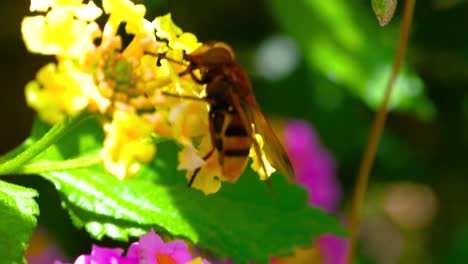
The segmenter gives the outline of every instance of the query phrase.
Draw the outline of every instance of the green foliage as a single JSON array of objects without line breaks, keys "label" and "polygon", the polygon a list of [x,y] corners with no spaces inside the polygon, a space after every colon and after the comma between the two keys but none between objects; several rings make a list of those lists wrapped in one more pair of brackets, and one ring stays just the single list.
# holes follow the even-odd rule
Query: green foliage
[{"label": "green foliage", "polygon": [[442,256],[438,258],[439,263],[468,263],[468,229],[466,223],[460,227],[458,232],[452,236],[454,237],[452,241],[443,243],[439,242],[441,245],[440,247],[444,248],[446,252]]},{"label": "green foliage", "polygon": [[[43,177],[54,183],[73,222],[78,227],[83,227],[94,237],[99,239],[105,236],[126,241],[129,236],[138,236],[151,228],[167,232],[173,236],[187,238],[203,248],[209,249],[219,256],[228,256],[237,261],[244,262],[250,260],[265,261],[269,256],[291,254],[294,246],[311,245],[311,238],[324,233],[345,234],[344,230],[333,217],[326,214],[322,211],[308,206],[306,192],[300,186],[288,184],[284,178],[274,174],[272,182],[276,195],[269,192],[267,187],[250,168],[236,184],[225,184],[220,192],[214,195],[206,196],[200,192],[187,187],[183,172],[176,171],[177,157],[177,145],[167,142],[158,144],[158,157],[149,165],[144,167],[139,176],[135,179],[120,181],[97,166],[65,171],[42,173]],[[101,147],[102,133],[95,120],[88,120],[37,157],[34,162],[46,159],[59,160],[93,154]],[[37,120],[32,133],[32,138],[37,140],[48,128]]]},{"label": "green foliage", "polygon": [[34,189],[27,188],[2,181],[0,181],[0,257],[1,263],[24,263],[23,256],[32,233],[36,225],[36,218],[39,214],[39,209],[34,199],[38,194]]},{"label": "green foliage", "polygon": [[[295,39],[303,50],[306,60],[312,71],[317,71],[336,85],[342,85],[352,93],[374,109],[378,107],[383,98],[385,87],[389,78],[393,61],[393,54],[396,49],[396,40],[398,39],[396,23],[384,28],[379,27],[369,11],[369,6],[361,1],[318,1],[314,0],[302,1],[290,1],[270,0],[273,13],[277,21],[289,35]],[[391,98],[391,110],[404,111],[415,113],[421,119],[431,119],[435,113],[434,107],[424,94],[424,85],[421,79],[408,67],[404,67],[397,80],[394,93]],[[315,82],[314,87],[320,86],[321,82]]]},{"label": "green foliage", "polygon": [[377,17],[378,20],[381,26],[384,26],[390,22],[394,14],[397,4],[397,0],[372,0],[371,2],[372,8]]},{"label": "green foliage", "polygon": [[441,9],[445,9],[454,8],[461,4],[466,3],[466,0],[433,0],[431,4],[435,8]]}]

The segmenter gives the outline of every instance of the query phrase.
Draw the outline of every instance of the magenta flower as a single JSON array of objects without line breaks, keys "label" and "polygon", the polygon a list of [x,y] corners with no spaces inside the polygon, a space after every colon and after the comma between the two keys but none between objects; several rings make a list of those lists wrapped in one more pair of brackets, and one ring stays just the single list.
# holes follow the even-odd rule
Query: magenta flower
[{"label": "magenta flower", "polygon": [[341,196],[341,191],[340,186],[335,176],[335,162],[332,156],[326,149],[322,147],[318,138],[313,128],[307,123],[303,121],[292,121],[286,124],[284,131],[285,146],[295,171],[297,181],[309,191],[309,202],[314,205],[323,209],[330,213],[336,212]]},{"label": "magenta flower", "polygon": [[155,264],[184,264],[192,260],[192,257],[188,250],[188,246],[181,240],[176,240],[171,242],[165,243],[152,229],[150,232],[140,237],[139,242],[133,243],[129,248],[127,256],[132,257],[136,257],[140,259],[140,263]]},{"label": "magenta flower", "polygon": [[[93,245],[92,250],[90,255],[86,255],[84,254],[80,256],[75,260],[74,264],[138,264],[138,258],[133,258],[123,257],[122,254],[124,252],[123,249],[117,248],[105,248]],[[56,261],[55,264],[60,264],[63,262]]]},{"label": "magenta flower", "polygon": [[[287,124],[284,131],[285,146],[294,168],[297,181],[307,189],[309,193],[309,203],[323,209],[329,213],[337,213],[339,204],[341,197],[341,189],[336,176],[334,159],[330,153],[323,147],[322,147],[314,130],[309,124],[303,121],[292,121]],[[315,240],[316,246],[320,252],[323,264],[342,264],[346,263],[346,256],[348,244],[347,240],[330,235],[323,235]]]},{"label": "magenta flower", "polygon": [[[147,234],[141,236],[138,242],[132,243],[129,248],[126,256],[122,256],[124,250],[119,248],[107,248],[99,247],[94,245],[90,255],[83,254],[76,259],[74,264],[210,264],[206,260],[199,258],[192,259],[192,257],[185,242],[181,240],[177,240],[166,243],[151,229]],[[61,262],[56,260],[55,264],[64,264]]]}]

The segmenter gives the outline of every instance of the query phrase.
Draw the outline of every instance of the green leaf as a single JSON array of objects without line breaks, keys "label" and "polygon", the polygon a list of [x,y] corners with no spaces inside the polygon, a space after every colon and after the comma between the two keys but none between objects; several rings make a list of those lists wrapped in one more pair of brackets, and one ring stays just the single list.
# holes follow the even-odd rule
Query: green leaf
[{"label": "green leaf", "polygon": [[23,257],[28,244],[37,222],[35,217],[39,215],[39,209],[37,203],[32,199],[38,195],[34,189],[27,188],[2,181],[0,181],[0,236],[1,240],[0,245],[0,259],[2,263],[20,263],[24,262]]},{"label": "green leaf", "polygon": [[383,26],[387,25],[391,20],[393,16],[396,9],[397,4],[397,0],[371,0],[372,9],[376,15],[380,25]]},{"label": "green leaf", "polygon": [[[178,148],[173,142],[159,143],[157,157],[149,166],[144,166],[139,176],[135,179],[120,181],[106,172],[99,166],[60,172],[44,173],[42,176],[54,183],[61,196],[74,224],[79,227],[83,227],[94,237],[99,239],[105,236],[124,241],[131,236],[138,236],[153,228],[160,232],[167,232],[173,236],[186,238],[203,248],[208,249],[220,256],[230,257],[239,262],[245,262],[249,260],[266,261],[269,256],[291,254],[294,247],[310,245],[313,237],[326,233],[345,235],[344,231],[335,218],[318,209],[310,207],[307,202],[306,192],[300,186],[288,184],[284,178],[274,174],[272,182],[276,195],[270,193],[265,183],[258,180],[258,176],[249,168],[237,184],[225,184],[220,192],[214,195],[206,196],[199,191],[187,188],[184,173],[176,170]],[[89,152],[93,141],[97,144],[98,140],[79,140],[79,138],[94,135],[101,137],[96,124],[86,124],[78,130],[81,134],[73,132],[49,150],[46,155],[56,157],[68,157],[77,150],[83,149]],[[74,152],[65,147],[72,142],[85,146],[76,145]]]},{"label": "green leaf", "polygon": [[[322,1],[317,0],[291,1],[274,0],[269,2],[272,8],[273,15],[285,31],[295,39],[301,48],[312,73],[317,72],[339,87],[343,87],[375,110],[383,100],[384,91],[389,79],[398,37],[398,24],[394,23],[384,28],[379,27],[375,22],[367,4],[357,0],[343,1],[338,0]],[[433,106],[424,93],[424,84],[420,78],[412,69],[405,65],[400,74],[394,89],[394,95],[391,99],[392,110],[411,112],[425,120],[433,118],[435,111]],[[322,85],[319,80],[315,80],[313,88]]]}]

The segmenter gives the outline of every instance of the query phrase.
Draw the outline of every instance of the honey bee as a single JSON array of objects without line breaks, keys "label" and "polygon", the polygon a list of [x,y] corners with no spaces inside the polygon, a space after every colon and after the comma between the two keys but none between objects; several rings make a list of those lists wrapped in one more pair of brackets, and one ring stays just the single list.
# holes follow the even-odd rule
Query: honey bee
[{"label": "honey bee", "polygon": [[[267,174],[266,166],[262,158],[262,149],[254,134],[260,134],[264,140],[263,151],[270,164],[289,179],[293,179],[294,175],[293,168],[286,152],[262,113],[254,96],[250,80],[247,74],[236,61],[234,52],[230,46],[222,42],[212,42],[203,45],[189,54],[184,54],[184,59],[190,63],[180,75],[189,74],[194,81],[202,85],[206,85],[206,97],[202,98],[165,93],[166,95],[188,99],[207,101],[209,105],[209,126],[212,148],[203,158],[207,161],[216,150],[219,164],[224,178],[228,181],[235,182],[244,171],[248,163],[249,153],[252,146],[257,156],[261,159],[261,169]],[[197,168],[189,180],[188,186],[192,185],[201,168]],[[196,69],[200,74],[199,78],[195,73]]]}]

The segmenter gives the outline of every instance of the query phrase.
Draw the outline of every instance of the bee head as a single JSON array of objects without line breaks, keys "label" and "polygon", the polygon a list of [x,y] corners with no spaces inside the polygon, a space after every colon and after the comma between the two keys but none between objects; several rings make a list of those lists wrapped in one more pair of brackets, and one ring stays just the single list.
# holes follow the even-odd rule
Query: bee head
[{"label": "bee head", "polygon": [[225,43],[221,42],[212,42],[205,44],[189,54],[186,55],[186,58],[192,63],[200,67],[214,68],[218,67],[235,62],[235,55],[231,47]]}]

